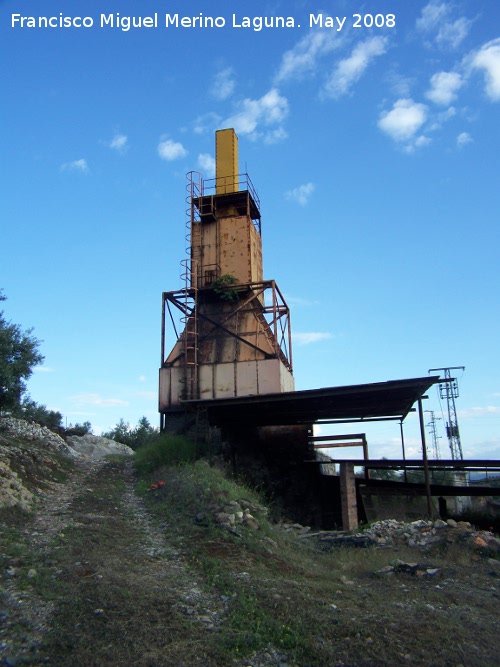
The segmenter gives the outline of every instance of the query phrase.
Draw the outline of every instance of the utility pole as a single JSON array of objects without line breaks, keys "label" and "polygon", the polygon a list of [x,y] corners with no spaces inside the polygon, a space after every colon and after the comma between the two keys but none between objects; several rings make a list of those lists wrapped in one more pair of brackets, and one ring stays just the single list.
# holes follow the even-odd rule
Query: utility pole
[{"label": "utility pole", "polygon": [[458,385],[456,379],[451,377],[451,370],[460,370],[464,371],[466,367],[453,367],[429,369],[429,373],[435,371],[444,371],[444,382],[439,384],[440,397],[447,400],[448,420],[445,426],[451,452],[452,460],[463,460],[463,454],[462,450],[456,410],[455,404],[455,400],[459,395]]},{"label": "utility pole", "polygon": [[418,405],[419,419],[421,438],[424,469],[424,474],[426,491],[428,516],[430,519],[432,516],[432,500],[430,484],[430,479],[428,463],[426,442],[425,441],[425,432],[423,415],[422,404],[422,398],[418,398]]},{"label": "utility pole", "polygon": [[436,460],[440,460],[441,458],[438,440],[441,437],[437,435],[436,421],[442,418],[435,418],[435,412],[428,410],[424,412],[430,413],[431,417],[430,421],[427,425],[432,442],[433,448],[433,458]]}]

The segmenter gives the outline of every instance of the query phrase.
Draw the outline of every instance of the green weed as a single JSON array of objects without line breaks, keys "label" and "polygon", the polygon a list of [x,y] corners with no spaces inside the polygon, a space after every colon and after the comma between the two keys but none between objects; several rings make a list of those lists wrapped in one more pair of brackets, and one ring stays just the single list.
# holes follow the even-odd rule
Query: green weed
[{"label": "green weed", "polygon": [[194,442],[183,436],[178,435],[162,434],[152,442],[140,448],[136,451],[134,459],[137,470],[141,474],[151,473],[156,470],[164,466],[177,465],[194,461],[196,457],[196,448]]}]

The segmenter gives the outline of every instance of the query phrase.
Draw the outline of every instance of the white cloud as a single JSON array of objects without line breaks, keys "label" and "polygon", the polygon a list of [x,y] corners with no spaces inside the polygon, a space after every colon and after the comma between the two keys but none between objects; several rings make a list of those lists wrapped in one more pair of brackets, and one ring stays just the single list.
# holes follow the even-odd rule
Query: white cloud
[{"label": "white cloud", "polygon": [[[142,391],[140,392],[136,392],[135,391],[134,396],[148,400],[152,401],[156,401],[158,396],[157,392],[155,391]],[[156,415],[156,412],[151,413]]]},{"label": "white cloud", "polygon": [[193,131],[197,134],[203,134],[208,132],[212,132],[221,126],[221,116],[213,112],[209,112],[209,113],[198,116],[195,120],[193,124]]},{"label": "white cloud", "polygon": [[473,445],[464,447],[464,455],[465,459],[500,459],[500,439],[496,438],[488,441],[482,441],[474,443]]},{"label": "white cloud", "polygon": [[402,75],[394,70],[393,72],[389,72],[386,76],[386,78],[389,83],[394,94],[400,97],[409,97],[411,89],[415,82],[413,78],[406,76]]},{"label": "white cloud", "polygon": [[146,382],[146,376],[142,375],[140,376],[138,377],[140,378],[138,378],[140,382]]},{"label": "white cloud", "polygon": [[315,189],[315,185],[311,182],[308,182],[286,192],[285,196],[288,200],[292,200],[297,202],[302,206],[306,205],[311,195]]},{"label": "white cloud", "polygon": [[473,140],[469,133],[465,132],[461,132],[457,137],[457,143],[458,147],[462,148],[468,144],[473,142]]},{"label": "white cloud", "polygon": [[234,71],[230,66],[219,71],[215,76],[210,92],[213,97],[220,100],[224,100],[228,98],[233,94],[236,84],[234,77]]},{"label": "white cloud", "polygon": [[273,130],[268,130],[264,135],[264,142],[267,144],[274,144],[284,140],[288,137],[288,133],[286,131],[282,126]]},{"label": "white cloud", "polygon": [[473,22],[465,17],[453,18],[454,6],[450,3],[442,2],[439,0],[431,0],[422,10],[421,16],[416,23],[417,30],[427,34],[434,39],[437,45],[443,48],[447,48],[456,49],[468,35]]},{"label": "white cloud", "polygon": [[433,132],[439,130],[445,122],[456,116],[456,111],[455,107],[451,106],[449,108],[439,113],[433,114],[432,118],[432,122],[427,126],[426,130],[429,132]]},{"label": "white cloud", "polygon": [[311,332],[307,333],[293,333],[293,341],[299,345],[307,345],[327,340],[332,338],[332,335],[330,333],[322,332]]},{"label": "white cloud", "polygon": [[215,175],[215,161],[214,157],[207,153],[203,153],[198,155],[198,164],[208,178],[213,178]]},{"label": "white cloud", "polygon": [[406,152],[412,153],[415,148],[421,148],[428,145],[433,141],[428,137],[423,135],[419,135],[413,142],[406,146]]},{"label": "white cloud", "polygon": [[61,166],[61,171],[79,171],[86,174],[89,170],[89,168],[86,160],[82,158],[71,162],[65,163]]},{"label": "white cloud", "polygon": [[418,142],[421,146],[425,141],[425,137],[421,137],[415,138],[415,136],[427,119],[427,109],[426,105],[414,102],[411,98],[404,98],[395,102],[392,109],[381,113],[378,123],[378,127],[390,137],[397,142],[406,142],[413,145]]},{"label": "white cloud", "polygon": [[[89,417],[95,416],[95,412],[84,411],[78,410],[74,410],[72,411],[65,411],[65,415],[68,417],[80,417],[84,416]],[[94,431],[95,433],[95,428]]]},{"label": "white cloud", "polygon": [[463,17],[451,22],[445,22],[440,28],[436,36],[436,42],[443,47],[449,47],[454,50],[458,48],[458,47],[467,36],[470,30],[472,23],[473,22]]},{"label": "white cloud", "polygon": [[322,30],[318,29],[314,29],[301,38],[297,44],[290,50],[284,53],[278,72],[275,78],[276,83],[284,82],[296,77],[299,78],[305,75],[316,71],[317,63],[320,58],[342,45],[342,41],[336,32],[329,29]]},{"label": "white cloud", "polygon": [[449,9],[445,2],[439,2],[432,0],[423,9],[420,17],[416,23],[417,29],[421,31],[428,32],[432,30],[437,30],[443,22],[449,12]]},{"label": "white cloud", "polygon": [[128,149],[128,144],[127,146],[128,138],[126,135],[120,134],[116,134],[113,138],[108,145],[111,149],[115,150],[120,153],[125,153]]},{"label": "white cloud", "polygon": [[471,68],[483,70],[485,78],[486,93],[492,101],[500,101],[500,37],[483,45],[479,51],[473,55],[471,62]]},{"label": "white cloud", "polygon": [[159,142],[158,149],[158,153],[161,159],[163,159],[167,161],[171,161],[185,157],[187,155],[187,151],[181,143],[170,140],[164,140]]},{"label": "white cloud", "polygon": [[129,406],[128,402],[120,399],[112,398],[104,398],[95,393],[82,393],[69,398],[77,405],[93,405],[102,407]]},{"label": "white cloud", "polygon": [[435,103],[444,106],[448,105],[457,98],[457,92],[463,84],[461,75],[455,72],[440,72],[433,75],[430,80],[431,88],[426,92],[426,97]]},{"label": "white cloud", "polygon": [[348,93],[352,85],[358,81],[374,58],[385,53],[387,48],[387,38],[378,36],[368,39],[356,45],[353,50],[350,56],[340,61],[325,85],[323,91],[326,96],[330,97],[337,98]]},{"label": "white cloud", "polygon": [[464,418],[469,418],[489,416],[496,416],[500,415],[500,407],[496,406],[488,406],[484,407],[475,407],[468,409],[458,411],[459,417]]},{"label": "white cloud", "polygon": [[33,369],[34,372],[49,373],[55,372],[55,369],[52,368],[47,366],[35,366]]},{"label": "white cloud", "polygon": [[223,127],[233,127],[238,134],[245,135],[250,135],[250,138],[256,138],[262,136],[269,138],[275,138],[281,134],[282,139],[287,133],[279,131],[277,135],[275,130],[263,134],[257,131],[260,125],[266,126],[278,124],[282,123],[288,114],[288,100],[278,92],[277,88],[273,88],[260,98],[256,100],[245,98],[240,105],[240,110],[234,115],[223,122]]}]

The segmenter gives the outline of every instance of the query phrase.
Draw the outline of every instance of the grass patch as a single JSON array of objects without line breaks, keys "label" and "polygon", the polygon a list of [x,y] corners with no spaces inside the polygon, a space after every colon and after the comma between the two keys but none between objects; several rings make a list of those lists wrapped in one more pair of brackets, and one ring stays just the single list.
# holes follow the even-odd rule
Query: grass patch
[{"label": "grass patch", "polygon": [[184,463],[194,462],[197,454],[195,445],[193,441],[183,436],[179,435],[162,434],[152,442],[138,449],[135,453],[134,459],[137,470],[142,475],[150,473],[164,466],[178,465]]},{"label": "grass patch", "polygon": [[25,526],[33,515],[32,513],[20,508],[18,505],[13,507],[4,507],[0,508],[0,533],[3,541],[5,530],[5,537],[7,540],[10,529],[20,529]]}]

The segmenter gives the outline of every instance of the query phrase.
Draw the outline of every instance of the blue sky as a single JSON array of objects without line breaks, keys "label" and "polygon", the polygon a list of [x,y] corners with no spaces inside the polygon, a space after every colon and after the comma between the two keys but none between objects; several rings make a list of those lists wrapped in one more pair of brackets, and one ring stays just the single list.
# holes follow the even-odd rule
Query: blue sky
[{"label": "blue sky", "polygon": [[[214,130],[234,126],[239,137],[241,171],[249,172],[261,199],[265,278],[276,279],[290,306],[296,388],[303,389],[424,376],[431,367],[464,366],[457,405],[464,454],[468,457],[500,457],[499,269],[500,159],[500,5],[497,0],[394,0],[307,2],[302,1],[174,2],[114,0],[0,1],[2,100],[1,262],[0,284],[9,300],[3,306],[8,319],[34,330],[46,360],[29,381],[31,398],[61,412],[69,422],[91,421],[96,432],[111,428],[122,417],[134,425],[143,414],[157,425],[157,376],[160,359],[161,292],[181,288],[180,263],[184,256],[186,171],[194,169],[213,176]],[[398,425],[365,426],[372,456],[400,456]],[[90,17],[92,28],[29,28],[11,15]],[[223,17],[223,28],[164,28],[165,12],[182,16]],[[100,15],[147,17],[158,13],[158,28],[100,27]],[[258,29],[233,26],[241,25],[244,17],[291,17],[295,27]],[[410,416],[405,430],[409,455],[418,453],[418,421]],[[310,26],[310,14],[340,18],[342,29]],[[424,407],[443,416],[435,389]],[[442,455],[449,456],[442,420],[438,422]]]}]

